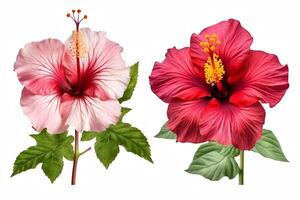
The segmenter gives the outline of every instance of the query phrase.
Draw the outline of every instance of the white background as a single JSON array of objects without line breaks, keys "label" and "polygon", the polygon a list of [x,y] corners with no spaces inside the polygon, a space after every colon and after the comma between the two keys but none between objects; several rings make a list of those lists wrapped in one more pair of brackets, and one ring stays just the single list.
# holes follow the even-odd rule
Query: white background
[{"label": "white background", "polygon": [[[299,153],[300,136],[299,129],[300,72],[299,49],[300,44],[299,7],[296,1],[243,1],[215,0],[175,1],[109,0],[105,1],[97,0],[35,0],[1,0],[0,7],[1,30],[0,35],[0,141],[0,199],[44,199],[141,199],[145,200],[158,199],[299,199],[300,158]],[[167,105],[162,102],[151,92],[148,82],[148,77],[155,61],[163,61],[166,49],[174,46],[181,48],[189,45],[190,35],[194,32],[199,33],[203,28],[229,18],[238,19],[254,38],[253,48],[277,54],[281,62],[289,64],[289,74],[290,88],[280,104],[271,110],[266,106],[267,113],[265,127],[275,132],[290,163],[283,163],[263,158],[259,155],[251,152],[245,153],[245,186],[238,186],[237,179],[231,180],[224,178],[218,182],[212,182],[201,177],[184,172],[199,145],[174,143],[174,141],[153,138],[165,121]],[[115,161],[107,171],[97,159],[93,150],[79,159],[77,185],[72,187],[70,183],[72,162],[66,161],[62,174],[53,185],[45,176],[40,167],[10,178],[14,160],[19,152],[35,143],[29,136],[33,132],[29,120],[23,114],[19,101],[22,87],[13,71],[13,66],[18,50],[28,42],[41,40],[50,37],[66,41],[75,25],[64,15],[73,8],[80,8],[90,17],[84,25],[96,30],[105,30],[109,38],[121,44],[124,48],[123,56],[128,65],[140,60],[140,73],[137,87],[132,99],[124,104],[134,109],[124,119],[141,129],[148,138],[152,148],[152,156],[155,164],[150,163],[122,149]],[[94,145],[88,142],[80,145],[82,149]]]}]

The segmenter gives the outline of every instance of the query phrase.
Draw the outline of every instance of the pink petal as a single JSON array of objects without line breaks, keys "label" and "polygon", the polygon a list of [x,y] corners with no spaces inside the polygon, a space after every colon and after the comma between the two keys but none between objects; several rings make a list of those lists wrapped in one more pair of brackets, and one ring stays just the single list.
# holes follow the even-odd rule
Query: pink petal
[{"label": "pink petal", "polygon": [[225,75],[229,76],[229,80],[236,81],[237,78],[234,76],[239,76],[239,75],[243,69],[243,63],[248,57],[248,53],[253,40],[250,34],[247,30],[242,27],[239,21],[232,19],[227,20],[229,21],[223,21],[211,26],[206,28],[198,34],[192,34],[191,39],[191,52],[192,62],[196,65],[203,69],[204,65],[208,58],[208,56],[200,45],[200,41],[206,41],[204,36],[207,34],[216,34],[221,43],[220,45],[216,47],[216,52],[220,57],[224,65],[225,69]]},{"label": "pink petal", "polygon": [[56,94],[50,95],[36,95],[27,89],[23,88],[22,94],[20,102],[24,112],[29,118],[31,121],[33,126],[37,131],[41,131],[45,128],[47,128],[48,132],[53,133],[62,133],[69,127],[65,125],[65,121],[62,117],[60,113],[60,106],[61,102],[60,97],[55,95]]},{"label": "pink petal", "polygon": [[265,112],[262,106],[258,103],[248,107],[240,107],[227,103],[221,103],[217,100],[213,99],[210,101],[202,99],[203,100],[183,101],[171,102],[168,111],[168,118],[169,116],[168,126],[172,131],[176,133],[178,142],[186,142],[199,143],[212,140],[224,145],[233,145],[240,149],[252,149],[256,142],[261,136],[263,123],[264,125]]},{"label": "pink petal", "polygon": [[156,62],[154,66],[153,70],[150,76],[150,83],[152,91],[160,98],[165,102],[169,102],[173,99],[182,99],[187,100],[198,99],[202,97],[210,95],[209,91],[198,68],[197,68],[192,65],[189,52],[190,52],[189,48],[179,49],[173,48],[169,49],[166,55],[166,59],[161,63]]},{"label": "pink petal", "polygon": [[68,56],[66,47],[63,43],[58,40],[54,39],[48,39],[38,42],[34,42],[27,44],[24,48],[19,51],[14,67],[14,69],[16,72],[19,80],[27,89],[36,94],[44,95],[48,95],[57,93],[61,86],[66,83],[64,75],[64,66],[68,64],[63,59]]},{"label": "pink petal", "polygon": [[[101,98],[103,100],[112,99],[116,99],[120,98],[123,94],[128,84],[130,78],[129,75],[130,68],[127,67],[124,61],[121,56],[122,49],[117,43],[113,42],[106,38],[105,32],[96,32],[92,31],[88,28],[84,28],[79,31],[83,34],[84,43],[87,53],[80,59],[81,65],[81,81],[84,85],[85,89],[84,93],[87,95]],[[74,64],[69,71],[77,72],[76,68],[76,64]],[[66,43],[69,48],[71,43],[71,38],[70,37]],[[73,62],[76,63],[74,57]]]},{"label": "pink petal", "polygon": [[118,120],[121,113],[121,107],[118,100],[111,100],[103,101],[98,98],[85,96],[83,97],[76,97],[66,94],[62,98],[63,104],[62,102],[61,111],[62,115],[67,118],[66,123],[74,128],[79,131],[98,131],[96,132],[104,131],[111,124],[116,124]]},{"label": "pink petal", "polygon": [[260,51],[251,51],[251,53],[247,63],[248,70],[243,78],[237,83],[235,87],[232,95],[230,98],[230,102],[239,105],[250,105],[260,100],[264,103],[269,103],[270,107],[275,106],[281,99],[285,93],[289,86],[288,79],[288,69],[287,65],[281,65],[276,55],[270,54]]}]

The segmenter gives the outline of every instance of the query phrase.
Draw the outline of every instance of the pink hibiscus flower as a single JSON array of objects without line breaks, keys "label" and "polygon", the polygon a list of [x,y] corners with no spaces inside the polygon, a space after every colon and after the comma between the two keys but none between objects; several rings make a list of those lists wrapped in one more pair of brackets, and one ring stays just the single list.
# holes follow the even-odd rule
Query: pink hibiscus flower
[{"label": "pink hibiscus flower", "polygon": [[191,35],[191,44],[189,48],[178,49],[174,48],[168,50],[165,60],[161,63],[156,62],[150,77],[150,82],[153,92],[165,102],[169,103],[167,127],[175,133],[178,141],[183,142],[201,143],[207,141],[216,141],[224,145],[233,145],[242,150],[251,150],[258,139],[260,139],[265,118],[265,110],[260,103],[269,103],[270,107],[275,106],[281,99],[289,86],[288,81],[288,65],[281,65],[276,55],[271,54],[261,51],[250,50],[253,39],[247,30],[242,27],[238,21],[231,19],[211,26],[196,34]]},{"label": "pink hibiscus flower", "polygon": [[[115,124],[119,119],[121,107],[118,100],[122,95],[129,81],[129,70],[121,56],[122,48],[117,44],[107,39],[105,32],[95,32],[87,28],[79,29],[79,25],[81,21],[87,18],[86,14],[81,20],[74,16],[74,10],[72,17],[69,13],[67,16],[72,18],[76,25],[76,29],[68,40],[64,43],[56,39],[48,39],[38,42],[34,42],[27,44],[24,48],[19,51],[14,67],[19,80],[24,86],[20,102],[25,114],[29,117],[32,122],[33,126],[38,132],[46,128],[51,133],[59,133],[63,132],[70,126],[74,128],[78,131],[103,131],[111,124]],[[80,13],[80,9],[76,12]]]}]

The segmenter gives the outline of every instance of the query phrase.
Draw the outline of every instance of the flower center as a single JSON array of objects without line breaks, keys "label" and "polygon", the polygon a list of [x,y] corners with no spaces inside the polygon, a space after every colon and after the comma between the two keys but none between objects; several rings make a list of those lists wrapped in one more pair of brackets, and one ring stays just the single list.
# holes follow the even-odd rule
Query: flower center
[{"label": "flower center", "polygon": [[213,86],[218,82],[222,80],[225,73],[224,66],[221,59],[220,59],[218,53],[217,55],[215,51],[217,46],[220,45],[220,39],[219,41],[216,34],[212,34],[212,35],[207,34],[205,35],[206,41],[202,41],[200,42],[200,46],[202,47],[204,52],[208,55],[208,59],[204,65],[204,72],[206,80],[206,83],[211,85]]},{"label": "flower center", "polygon": [[76,86],[71,88],[71,93],[75,95],[81,95],[84,89],[84,81],[82,72],[80,68],[80,58],[86,57],[85,56],[87,52],[84,40],[83,35],[79,28],[80,23],[85,19],[87,19],[87,15],[84,15],[81,19],[80,16],[81,10],[79,9],[77,10],[77,14],[75,17],[75,10],[72,10],[72,14],[68,13],[67,17],[71,18],[75,23],[76,27],[76,31],[73,31],[69,48],[70,48],[70,52],[76,60],[77,74],[77,81]]}]

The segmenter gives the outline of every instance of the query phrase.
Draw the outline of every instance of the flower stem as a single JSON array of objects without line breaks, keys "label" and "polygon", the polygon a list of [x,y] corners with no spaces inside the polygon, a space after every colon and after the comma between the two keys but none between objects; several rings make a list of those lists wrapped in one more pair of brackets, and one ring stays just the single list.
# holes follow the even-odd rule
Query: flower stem
[{"label": "flower stem", "polygon": [[240,163],[239,178],[239,185],[244,185],[244,152],[242,149],[240,152]]},{"label": "flower stem", "polygon": [[72,174],[71,185],[75,185],[76,183],[76,176],[78,160],[80,156],[91,150],[91,147],[88,147],[87,149],[80,153],[79,148],[79,133],[76,129],[75,132],[75,144],[74,148],[73,165]]},{"label": "flower stem", "polygon": [[80,155],[79,150],[79,134],[77,130],[75,130],[75,143],[74,152],[73,163],[72,176],[71,185],[75,185],[76,183],[76,175],[77,169],[78,159]]}]

